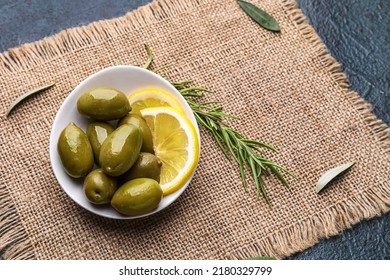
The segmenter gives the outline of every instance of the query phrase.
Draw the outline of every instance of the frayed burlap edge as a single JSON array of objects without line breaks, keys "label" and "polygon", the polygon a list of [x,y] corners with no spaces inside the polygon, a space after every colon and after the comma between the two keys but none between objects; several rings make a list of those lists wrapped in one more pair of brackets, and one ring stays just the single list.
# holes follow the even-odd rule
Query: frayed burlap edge
[{"label": "frayed burlap edge", "polygon": [[59,56],[82,49],[91,45],[98,45],[106,40],[114,38],[135,29],[137,30],[150,24],[167,19],[177,14],[186,12],[200,6],[200,1],[196,0],[188,0],[184,1],[172,0],[156,0],[151,3],[132,11],[121,17],[113,19],[98,21],[85,26],[77,27],[64,30],[55,35],[35,42],[22,45],[16,48],[12,48],[0,55],[0,74],[4,74],[16,71],[28,70],[43,63],[47,63]]},{"label": "frayed burlap edge", "polygon": [[[174,15],[182,13],[200,6],[199,1],[195,0],[177,1],[179,0],[157,0],[149,4],[141,7],[136,10],[130,12],[123,16],[118,18],[94,22],[88,25],[69,29],[62,31],[55,35],[32,43],[25,44],[19,47],[10,49],[0,55],[0,75],[11,74],[15,72],[27,71],[37,66],[51,61],[67,53],[74,52],[92,45],[97,45],[104,42],[105,40],[114,38],[134,29],[139,29],[150,24],[167,19]],[[17,209],[6,186],[0,186],[0,259],[35,259],[35,251],[28,237],[27,231],[22,221],[17,213]],[[0,117],[5,118],[4,113]]]},{"label": "frayed burlap edge", "polygon": [[[369,219],[387,212],[390,210],[390,187],[388,182],[382,182],[379,186],[375,186],[375,191],[370,189],[353,197],[349,197],[343,201],[319,212],[311,217],[307,217],[296,223],[271,234],[263,238],[259,241],[242,249],[236,251],[227,256],[230,259],[245,259],[257,256],[272,256],[279,259],[287,257],[293,254],[304,250],[318,243],[320,239],[328,238],[337,235],[343,230],[352,226],[365,219]],[[346,76],[342,71],[341,66],[330,54],[328,50],[305,16],[293,0],[282,0],[288,15],[293,21],[303,37],[313,45],[323,65],[331,74],[334,81],[341,89],[354,108],[358,110],[365,122],[370,128],[378,144],[382,149],[386,155],[390,155],[390,128],[382,121],[372,114],[372,107],[356,93],[350,90],[348,80]]]},{"label": "frayed burlap edge", "polygon": [[10,196],[5,186],[0,186],[0,205],[2,209],[0,213],[0,259],[35,259],[33,249],[23,226],[20,220],[11,197]]},{"label": "frayed burlap edge", "polygon": [[[0,55],[0,74],[7,74],[19,71],[25,71],[43,63],[47,63],[66,53],[75,51],[120,35],[134,29],[139,29],[146,25],[168,18],[173,15],[191,10],[200,5],[198,0],[179,1],[175,0],[160,0],[139,8],[119,18],[91,23],[90,25],[65,30],[51,37],[29,44],[25,44],[17,48],[11,49]],[[269,235],[254,244],[233,252],[227,253],[227,258],[234,259],[242,259],[262,255],[273,256],[277,258],[283,258],[314,245],[322,238],[328,238],[353,225],[364,219],[368,219],[389,211],[390,203],[390,189],[387,182],[379,186],[377,192],[370,190],[328,208],[311,217],[306,218],[297,223]],[[371,107],[357,94],[349,90],[349,83],[340,66],[330,54],[323,43],[293,0],[283,0],[287,12],[303,36],[313,44],[324,66],[331,73],[335,83],[344,91],[346,96],[362,116],[386,154],[390,154],[390,130],[386,124],[376,118],[371,112]],[[9,259],[34,259],[34,250],[23,226],[6,186],[0,186],[0,204],[3,210],[0,214],[0,256]]]}]

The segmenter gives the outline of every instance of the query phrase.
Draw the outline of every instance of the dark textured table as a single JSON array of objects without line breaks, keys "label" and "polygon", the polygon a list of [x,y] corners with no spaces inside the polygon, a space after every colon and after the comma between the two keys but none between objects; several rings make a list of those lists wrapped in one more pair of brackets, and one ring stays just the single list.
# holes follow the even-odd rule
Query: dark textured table
[{"label": "dark textured table", "polygon": [[[362,96],[372,104],[376,115],[390,126],[390,51],[390,0],[323,0],[319,1],[305,0],[297,0],[298,4],[326,45],[332,54],[341,64],[350,81],[351,88]],[[0,52],[27,42],[31,42],[56,33],[64,29],[87,24],[93,21],[118,17],[133,9],[150,2],[150,0],[117,1],[91,0],[81,1],[77,0],[59,1],[35,0],[31,1],[17,0],[0,0]],[[289,259],[390,259],[390,212],[384,216],[367,221],[361,223],[335,237],[322,241],[303,252],[294,255]]]}]

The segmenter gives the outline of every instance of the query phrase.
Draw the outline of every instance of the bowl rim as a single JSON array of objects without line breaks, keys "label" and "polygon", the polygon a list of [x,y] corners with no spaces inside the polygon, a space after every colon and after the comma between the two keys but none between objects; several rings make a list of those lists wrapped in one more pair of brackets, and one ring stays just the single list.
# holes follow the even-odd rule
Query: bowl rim
[{"label": "bowl rim", "polygon": [[[162,211],[167,208],[180,197],[188,186],[196,172],[199,163],[201,151],[201,141],[199,128],[194,115],[189,105],[177,89],[168,81],[159,75],[151,71],[141,67],[128,65],[120,65],[116,66],[111,66],[100,70],[88,76],[75,87],[73,89],[66,97],[59,108],[52,123],[49,141],[49,149],[50,161],[53,172],[56,179],[61,188],[74,202],[87,211],[99,216],[111,219],[124,220],[130,220],[142,218],[153,215]],[[114,209],[116,216],[114,216],[94,210],[89,207],[84,206],[77,196],[72,194],[66,186],[60,181],[58,172],[65,172],[62,167],[62,163],[56,158],[58,137],[63,128],[58,130],[58,128],[64,121],[62,120],[63,112],[73,102],[72,98],[77,94],[80,89],[101,75],[105,75],[113,71],[139,71],[143,74],[148,75],[158,80],[162,83],[174,93],[168,92],[167,93],[174,96],[181,104],[184,110],[184,112],[194,127],[198,137],[199,150],[197,163],[192,173],[182,188],[167,196],[168,197],[172,195],[173,199],[170,199],[162,208],[158,208],[151,212],[142,215],[134,216],[128,216],[121,214]],[[55,166],[55,161],[63,170],[59,171],[57,166]],[[84,179],[77,179],[71,178],[71,180],[80,181]],[[96,206],[90,203],[91,208],[92,207],[100,208]],[[130,93],[125,93],[127,97]],[[113,208],[110,204],[109,207]]]}]

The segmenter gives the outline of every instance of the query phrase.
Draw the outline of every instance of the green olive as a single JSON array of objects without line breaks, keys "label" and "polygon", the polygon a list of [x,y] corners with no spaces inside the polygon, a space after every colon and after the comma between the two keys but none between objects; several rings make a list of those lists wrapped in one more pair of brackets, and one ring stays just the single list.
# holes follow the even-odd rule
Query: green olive
[{"label": "green olive", "polygon": [[106,123],[102,122],[92,122],[88,125],[87,130],[87,135],[92,147],[94,155],[95,161],[97,163],[98,163],[101,146],[106,138],[115,130],[112,126]]},{"label": "green olive", "polygon": [[145,152],[154,153],[153,144],[153,140],[151,132],[148,126],[143,118],[138,114],[133,113],[129,113],[118,122],[118,126],[125,124],[132,124],[138,127],[141,131],[143,142],[141,149],[142,152]]},{"label": "green olive", "polygon": [[121,176],[121,181],[125,182],[137,178],[150,178],[155,180],[159,182],[160,173],[162,162],[153,154],[149,153],[141,152],[137,160],[131,168],[131,169]]},{"label": "green olive", "polygon": [[111,88],[96,88],[86,92],[80,96],[77,102],[77,108],[80,113],[85,116],[98,120],[107,121],[112,120],[119,119],[125,116],[131,109],[130,104],[125,94],[115,89]]},{"label": "green olive", "polygon": [[60,158],[63,166],[65,170],[71,177],[78,178],[82,177],[86,175],[92,170],[94,163],[94,158],[92,148],[86,134],[83,130],[78,127],[72,122],[61,132],[58,142],[57,147]]},{"label": "green olive", "polygon": [[142,137],[139,128],[130,124],[125,124],[114,130],[106,139],[103,143],[100,150],[99,159],[100,166],[106,174],[113,176],[118,176],[123,174],[130,169],[137,159],[139,155],[142,142]]},{"label": "green olive", "polygon": [[117,184],[116,179],[105,174],[101,168],[91,171],[85,178],[83,186],[84,192],[87,198],[91,203],[100,205],[110,203],[111,200],[114,194],[117,189]]},{"label": "green olive", "polygon": [[129,181],[121,186],[115,193],[111,201],[111,205],[120,213],[130,216],[134,216],[146,214],[156,209],[158,206],[162,198],[162,191],[160,186],[157,181],[149,178],[140,178]]}]

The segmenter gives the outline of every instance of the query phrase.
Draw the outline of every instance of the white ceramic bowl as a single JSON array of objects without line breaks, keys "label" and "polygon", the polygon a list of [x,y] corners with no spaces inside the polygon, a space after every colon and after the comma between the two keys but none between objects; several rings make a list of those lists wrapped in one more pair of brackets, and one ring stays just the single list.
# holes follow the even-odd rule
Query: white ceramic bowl
[{"label": "white ceramic bowl", "polygon": [[53,170],[56,177],[61,187],[68,195],[73,200],[78,204],[91,212],[104,217],[116,219],[133,219],[150,215],[159,212],[168,206],[178,198],[184,191],[190,182],[196,170],[181,189],[163,198],[157,209],[150,213],[144,215],[132,217],[119,214],[111,205],[99,206],[91,204],[87,199],[83,191],[83,179],[74,179],[67,175],[62,166],[57,150],[57,144],[61,131],[71,122],[73,122],[85,131],[89,121],[77,112],[77,100],[85,92],[98,87],[112,87],[121,91],[128,95],[129,94],[145,88],[159,88],[170,94],[180,102],[185,111],[185,113],[194,126],[197,132],[199,141],[200,141],[199,129],[192,111],[187,103],[178,91],[168,82],[160,76],[152,72],[139,67],[129,66],[114,66],[102,70],[90,76],[78,85],[67,97],[57,113],[53,123],[50,138],[50,157]]}]

